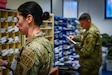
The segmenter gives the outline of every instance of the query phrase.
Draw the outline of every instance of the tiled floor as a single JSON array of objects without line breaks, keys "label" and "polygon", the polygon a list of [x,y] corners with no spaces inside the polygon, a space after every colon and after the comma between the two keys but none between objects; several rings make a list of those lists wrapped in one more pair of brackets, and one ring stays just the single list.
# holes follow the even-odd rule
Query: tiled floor
[{"label": "tiled floor", "polygon": [[[112,71],[104,71],[103,69],[102,74],[103,75],[112,75]],[[79,75],[77,72],[76,75]]]},{"label": "tiled floor", "polygon": [[107,71],[103,70],[102,73],[102,75],[112,75],[112,71]]},{"label": "tiled floor", "polygon": [[[102,75],[112,75],[112,71],[108,71],[104,70],[102,71]],[[77,74],[70,74],[73,75],[79,75],[79,73],[75,73]]]},{"label": "tiled floor", "polygon": [[[107,68],[105,63],[103,70],[102,68],[102,75],[112,75],[112,70],[111,72],[110,68],[108,72]],[[110,66],[111,66],[111,65],[110,64]]]},{"label": "tiled floor", "polygon": [[[102,71],[102,74],[101,75],[112,75],[112,71]],[[79,75],[79,73],[70,73],[70,74],[68,74],[66,73],[66,74],[63,74],[63,75]],[[62,75],[62,74],[61,74]]]}]

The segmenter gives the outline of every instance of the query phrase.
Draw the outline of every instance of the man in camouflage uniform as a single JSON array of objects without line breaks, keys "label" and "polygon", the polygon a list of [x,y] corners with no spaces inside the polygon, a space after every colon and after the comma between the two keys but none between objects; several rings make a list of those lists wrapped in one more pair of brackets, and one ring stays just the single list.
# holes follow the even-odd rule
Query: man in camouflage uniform
[{"label": "man in camouflage uniform", "polygon": [[79,20],[80,24],[84,30],[85,29],[87,30],[82,34],[78,36],[70,36],[72,35],[68,36],[75,41],[80,42],[80,45],[79,46],[75,46],[76,53],[80,55],[80,57],[79,62],[81,66],[78,70],[80,74],[81,75],[98,75],[99,69],[101,65],[102,61],[102,53],[101,46],[100,33],[97,27],[92,23],[91,22],[91,18],[89,14],[88,13],[84,13],[80,16]]}]

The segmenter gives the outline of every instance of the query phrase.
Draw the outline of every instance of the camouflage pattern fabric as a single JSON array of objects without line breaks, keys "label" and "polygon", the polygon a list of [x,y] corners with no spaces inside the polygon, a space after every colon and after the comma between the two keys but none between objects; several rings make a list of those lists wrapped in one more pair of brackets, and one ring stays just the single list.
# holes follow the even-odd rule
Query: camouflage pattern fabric
[{"label": "camouflage pattern fabric", "polygon": [[28,40],[25,46],[24,47],[22,52],[21,55],[19,55],[17,59],[19,59],[16,70],[14,71],[14,75],[48,75],[49,72],[52,66],[53,60],[53,47],[51,43],[46,39],[43,37],[43,33],[41,32],[37,34],[33,37],[29,39]]},{"label": "camouflage pattern fabric", "polygon": [[84,33],[78,36],[75,36],[73,40],[80,42],[79,44],[80,48],[76,47],[75,46],[76,52],[76,53],[80,55],[80,57],[79,62],[81,66],[79,70],[80,74],[81,75],[98,75],[99,69],[100,65],[101,67],[102,59],[102,55],[101,44],[100,33],[97,27],[93,24],[91,24],[91,26],[89,30],[84,32]]}]

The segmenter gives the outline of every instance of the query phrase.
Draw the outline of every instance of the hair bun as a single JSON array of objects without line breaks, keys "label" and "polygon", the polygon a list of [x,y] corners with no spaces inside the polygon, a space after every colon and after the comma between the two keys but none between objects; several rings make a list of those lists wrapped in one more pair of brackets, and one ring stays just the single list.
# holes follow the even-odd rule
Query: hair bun
[{"label": "hair bun", "polygon": [[50,16],[49,12],[45,12],[43,13],[41,18],[43,19],[41,20],[45,20],[49,19]]}]

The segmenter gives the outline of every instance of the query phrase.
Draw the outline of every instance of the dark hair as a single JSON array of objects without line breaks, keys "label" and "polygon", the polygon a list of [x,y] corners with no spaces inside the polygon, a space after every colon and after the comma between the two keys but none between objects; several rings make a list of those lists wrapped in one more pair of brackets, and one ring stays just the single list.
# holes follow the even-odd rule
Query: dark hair
[{"label": "dark hair", "polygon": [[18,7],[18,10],[25,19],[29,13],[30,14],[33,16],[35,24],[39,25],[39,27],[42,23],[42,20],[47,20],[50,16],[48,12],[44,12],[43,14],[43,11],[40,5],[37,3],[33,1],[28,1],[30,2],[27,2],[23,4]]},{"label": "dark hair", "polygon": [[91,20],[91,18],[89,14],[88,13],[85,13],[81,14],[81,15],[78,20],[80,21],[83,20]]}]

